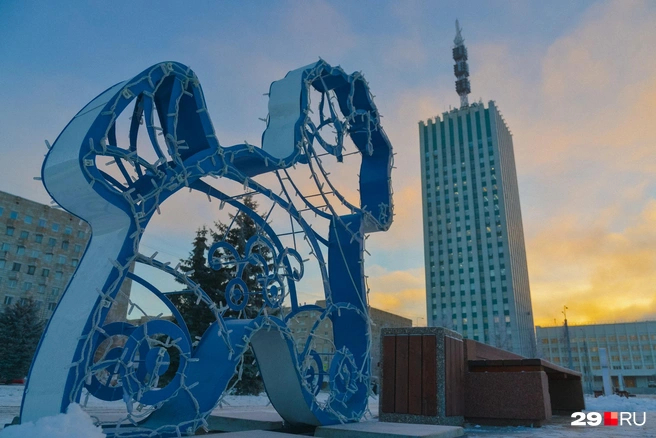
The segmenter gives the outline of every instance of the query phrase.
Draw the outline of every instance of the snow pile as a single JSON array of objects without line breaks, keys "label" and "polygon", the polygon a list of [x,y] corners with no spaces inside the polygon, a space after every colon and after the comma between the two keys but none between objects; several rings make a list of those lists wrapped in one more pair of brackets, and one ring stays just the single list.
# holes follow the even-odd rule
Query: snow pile
[{"label": "snow pile", "polygon": [[104,438],[105,436],[100,427],[94,425],[88,414],[84,412],[80,406],[76,404],[71,404],[68,409],[66,414],[60,414],[53,416],[41,418],[34,423],[30,422],[20,425],[10,426],[0,430],[0,438],[23,438],[27,437],[32,438]]},{"label": "snow pile", "polygon": [[627,398],[616,395],[612,395],[610,396],[602,396],[597,398],[589,397],[585,397],[586,411],[604,412],[608,411],[612,412],[616,411],[631,412],[656,412],[656,399],[651,397],[635,397]]}]

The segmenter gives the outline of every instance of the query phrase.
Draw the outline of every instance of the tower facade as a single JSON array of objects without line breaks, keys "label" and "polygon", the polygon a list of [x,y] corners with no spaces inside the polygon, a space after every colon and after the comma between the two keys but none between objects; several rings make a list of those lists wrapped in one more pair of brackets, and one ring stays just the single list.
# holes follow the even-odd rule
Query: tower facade
[{"label": "tower facade", "polygon": [[461,332],[465,337],[528,356],[535,356],[535,337],[523,230],[511,133],[493,101],[486,106],[481,103],[468,104],[419,124],[422,185],[423,217],[427,299],[427,320],[430,326],[442,326]]}]

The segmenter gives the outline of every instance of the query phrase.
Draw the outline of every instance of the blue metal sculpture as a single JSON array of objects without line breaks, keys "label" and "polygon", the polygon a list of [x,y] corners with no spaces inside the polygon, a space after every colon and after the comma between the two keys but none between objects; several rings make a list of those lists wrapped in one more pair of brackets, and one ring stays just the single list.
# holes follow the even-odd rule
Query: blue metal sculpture
[{"label": "blue metal sculpture", "polygon": [[[248,346],[252,346],[271,403],[288,423],[318,425],[360,420],[366,408],[370,383],[370,336],[363,259],[365,233],[387,230],[392,220],[391,184],[392,149],[364,78],[321,61],[294,71],[270,86],[269,114],[261,148],[246,144],[224,147],[218,143],[197,76],[186,66],[172,62],[157,64],[133,78],[109,88],[79,112],[53,144],[41,169],[45,187],[60,206],[88,222],[93,230],[91,240],[46,329],[32,365],[21,408],[22,423],[62,412],[84,392],[106,401],[124,400],[127,414],[119,421],[103,425],[108,436],[177,436],[195,433],[218,403]],[[252,217],[259,229],[242,254],[226,242],[218,242],[208,251],[211,269],[239,266],[226,289],[227,304],[216,303],[181,270],[139,253],[139,242],[149,221],[165,200],[183,188],[199,191]],[[264,196],[289,215],[293,236],[304,237],[321,273],[327,307],[298,305],[296,290],[304,275],[304,262],[296,248],[285,246],[268,221],[228,194],[204,180],[208,176],[240,184],[246,192]],[[184,320],[167,296],[128,268],[135,263],[148,264],[177,279],[214,313],[216,320],[197,343],[192,340]],[[321,359],[309,342],[298,352],[288,325],[289,319],[309,309],[321,313],[312,331],[326,318],[332,320],[335,352],[329,366],[330,393],[326,401],[315,397],[323,380]],[[126,277],[150,290],[168,307],[174,320],[154,319],[137,326],[126,322],[105,322]],[[359,170],[359,203],[351,204],[328,179],[323,156],[342,162],[344,155],[343,140],[349,136],[362,160]],[[291,167],[306,166],[324,204],[321,208],[310,201],[290,175]],[[226,319],[226,310],[241,311],[252,294],[261,293],[264,304],[254,319]],[[127,147],[120,147],[116,132],[116,118],[134,100]],[[149,163],[137,147],[139,127],[144,122],[157,160]],[[261,292],[250,291],[241,277],[246,266],[257,266]],[[96,166],[98,158],[112,157],[125,182]],[[180,357],[174,376],[163,386],[158,381],[170,366],[172,352]],[[306,219],[308,214],[326,220],[328,233],[321,236]],[[253,178],[270,172],[280,186],[274,191]],[[271,316],[271,309],[279,309],[287,298],[292,311],[284,318]],[[320,94],[318,121],[312,119],[310,93]],[[326,127],[334,129],[335,145],[323,138]],[[329,197],[347,209],[347,214],[339,214]],[[256,249],[264,247],[273,261],[268,261]]]}]

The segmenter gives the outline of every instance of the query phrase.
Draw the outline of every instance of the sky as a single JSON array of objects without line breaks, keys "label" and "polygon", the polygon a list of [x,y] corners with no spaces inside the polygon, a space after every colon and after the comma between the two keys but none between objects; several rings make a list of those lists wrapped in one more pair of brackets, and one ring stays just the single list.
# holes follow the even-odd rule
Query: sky
[{"label": "sky", "polygon": [[[0,190],[47,204],[51,199],[37,180],[46,148],[43,140],[53,141],[72,117],[101,91],[161,61],[174,60],[190,66],[200,79],[213,123],[221,144],[260,143],[269,84],[294,69],[322,59],[349,72],[361,71],[368,81],[396,154],[393,175],[396,219],[390,231],[370,236],[366,265],[372,305],[410,318],[425,325],[425,293],[418,124],[457,105],[451,55],[456,17],[460,22],[468,49],[472,89],[470,100],[495,100],[513,134],[535,322],[540,325],[562,324],[562,306],[567,305],[570,324],[656,319],[656,154],[652,153],[656,140],[656,3],[637,1],[550,1],[459,2],[435,1],[199,1],[187,3],[167,1],[70,3],[3,0],[0,11]],[[156,250],[172,259],[185,257],[197,226],[212,219],[212,209],[193,201],[179,201],[184,208],[169,208],[169,218],[158,225],[143,252]]]}]

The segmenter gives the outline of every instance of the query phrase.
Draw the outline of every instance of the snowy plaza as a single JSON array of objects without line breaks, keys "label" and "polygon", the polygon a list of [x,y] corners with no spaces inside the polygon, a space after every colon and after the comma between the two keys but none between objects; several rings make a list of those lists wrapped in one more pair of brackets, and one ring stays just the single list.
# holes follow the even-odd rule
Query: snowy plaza
[{"label": "snowy plaza", "polygon": [[[496,427],[467,424],[465,428],[465,436],[471,438],[499,438],[508,437],[515,438],[544,437],[548,438],[569,437],[656,437],[656,397],[643,396],[629,399],[612,396],[607,399],[603,397],[599,398],[586,397],[586,412],[591,411],[602,412],[607,411],[646,412],[646,424],[641,427],[620,426],[616,427],[575,427],[570,425],[571,418],[564,416],[554,416],[550,422],[541,428],[515,427]],[[215,409],[211,415],[252,414],[263,412],[275,413],[266,395],[256,396],[226,396],[221,407]],[[24,387],[20,385],[0,385],[0,426],[10,422],[19,412]],[[32,431],[44,434],[28,435],[32,438],[92,438],[88,435],[79,434],[72,426],[85,421],[84,415],[76,412],[74,421],[59,420],[54,423],[61,427],[61,435],[53,435],[52,430],[37,427]],[[106,418],[124,415],[124,408],[112,403],[95,401],[83,409],[91,416]],[[369,410],[363,421],[377,421],[378,399],[371,397],[369,401]],[[20,427],[14,434],[4,433],[0,429],[0,438],[26,436]]]}]

